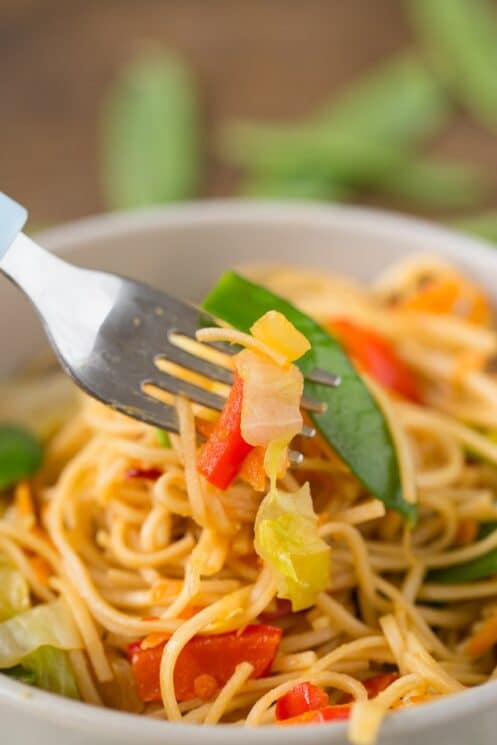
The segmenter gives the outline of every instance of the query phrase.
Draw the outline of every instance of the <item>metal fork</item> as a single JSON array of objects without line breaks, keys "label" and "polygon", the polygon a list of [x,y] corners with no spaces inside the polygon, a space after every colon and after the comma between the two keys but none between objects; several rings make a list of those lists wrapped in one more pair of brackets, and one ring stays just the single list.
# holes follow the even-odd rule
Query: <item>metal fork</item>
[{"label": "metal fork", "polygon": [[[0,192],[0,270],[26,294],[40,315],[50,342],[64,369],[80,387],[92,396],[124,414],[173,433],[179,432],[175,407],[158,399],[150,393],[147,386],[153,386],[174,396],[181,395],[202,406],[219,411],[223,408],[226,399],[220,395],[160,369],[158,365],[164,360],[214,381],[230,385],[233,379],[232,371],[179,347],[175,340],[179,335],[195,341],[195,333],[201,327],[218,325],[215,319],[202,310],[142,283],[112,274],[79,268],[46,251],[21,232],[27,218],[27,210]],[[316,369],[307,379],[334,387],[340,382],[338,377]],[[239,350],[224,343],[209,343],[208,347],[231,355]],[[323,411],[321,402],[304,398],[301,407],[313,411]],[[315,432],[312,427],[304,427],[302,434],[311,438]],[[293,451],[290,459],[298,463],[302,455]]]}]

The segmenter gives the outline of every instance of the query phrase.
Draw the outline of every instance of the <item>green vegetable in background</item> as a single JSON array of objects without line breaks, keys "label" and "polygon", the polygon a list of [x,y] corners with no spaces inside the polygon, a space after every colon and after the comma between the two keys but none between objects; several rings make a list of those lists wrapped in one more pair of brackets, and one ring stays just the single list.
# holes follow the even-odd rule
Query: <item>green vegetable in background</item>
[{"label": "green vegetable in background", "polygon": [[51,646],[43,646],[21,660],[19,664],[11,668],[0,671],[2,673],[20,682],[73,699],[80,698],[74,674],[68,653],[64,651]]},{"label": "green vegetable in background", "polygon": [[[430,571],[427,576],[426,581],[432,583],[450,584],[453,583],[464,583],[486,578],[493,575],[497,575],[497,549],[493,549],[487,553],[475,559],[459,564],[447,567]],[[492,533],[497,529],[497,522],[489,522],[481,525],[478,535],[477,540],[482,540]]]},{"label": "green vegetable in background", "polygon": [[[225,129],[219,145],[226,161],[237,167],[247,169],[250,174],[244,192],[254,196],[289,197],[300,196],[324,199],[345,198],[352,188],[377,187],[388,193],[408,197],[409,171],[414,171],[412,196],[419,204],[451,207],[473,202],[477,177],[468,172],[464,181],[469,185],[465,201],[456,186],[464,179],[458,170],[456,177],[456,185],[443,199],[438,190],[422,183],[423,164],[419,165],[408,155],[408,148],[422,137],[432,133],[446,120],[448,112],[447,102],[437,83],[413,55],[404,54],[366,76],[352,87],[338,100],[307,122],[295,125],[269,125],[246,122],[235,123]],[[445,171],[445,166],[428,162],[423,171]],[[454,169],[449,164],[447,168],[451,174]]]},{"label": "green vegetable in background", "polygon": [[203,303],[206,310],[240,330],[248,332],[252,324],[268,310],[279,310],[306,336],[313,346],[297,363],[305,375],[316,367],[340,375],[342,379],[341,385],[335,389],[307,382],[305,386],[306,394],[321,401],[328,406],[324,414],[310,414],[313,422],[323,436],[368,489],[389,507],[397,510],[410,519],[415,519],[415,506],[406,502],[402,496],[399,469],[394,445],[384,416],[339,344],[326,330],[285,300],[266,289],[232,272],[223,275]]},{"label": "green vegetable in background", "polygon": [[304,174],[303,176],[296,175],[292,177],[273,177],[269,174],[258,173],[246,178],[242,188],[242,194],[247,197],[267,199],[326,200],[337,202],[342,201],[350,196],[351,191],[346,185],[335,182],[325,176],[311,175]]},{"label": "green vegetable in background", "polygon": [[437,131],[446,123],[450,108],[445,95],[437,82],[423,64],[412,54],[402,54],[382,64],[376,69],[352,84],[340,98],[325,107],[314,122],[319,128],[331,128],[399,145],[410,145]]},{"label": "green vegetable in background", "polygon": [[225,154],[232,163],[249,170],[252,174],[252,182],[280,185],[282,196],[288,196],[287,184],[307,176],[307,190],[314,183],[318,197],[328,182],[330,194],[337,188],[372,188],[421,206],[451,209],[476,204],[485,193],[487,185],[478,172],[471,168],[451,163],[444,163],[412,156],[402,150],[378,140],[371,140],[352,133],[316,131],[281,127],[279,131],[259,125],[246,123],[231,129],[225,140]]},{"label": "green vegetable in background", "polygon": [[393,168],[391,172],[386,173],[378,189],[413,206],[426,207],[448,210],[474,206],[480,202],[486,195],[488,191],[488,183],[476,169],[459,164],[425,159],[411,159],[405,161],[404,165]]},{"label": "green vegetable in background", "polygon": [[483,123],[490,127],[493,131],[497,131],[497,13],[488,0],[408,0],[408,7],[415,27],[421,40],[427,49],[433,67],[449,90]]},{"label": "green vegetable in background", "polygon": [[37,439],[24,429],[11,425],[0,425],[0,490],[11,486],[21,479],[31,475],[40,467],[42,460],[42,449]]},{"label": "green vegetable in background", "polygon": [[135,59],[125,70],[112,91],[104,109],[102,139],[103,174],[105,197],[112,208],[121,209],[145,206],[189,198],[197,192],[201,170],[199,122],[196,94],[190,74],[177,58],[159,51],[152,51]]},{"label": "green vegetable in background", "polygon": [[497,212],[490,212],[458,220],[453,223],[454,227],[462,231],[477,235],[491,242],[497,243]]}]

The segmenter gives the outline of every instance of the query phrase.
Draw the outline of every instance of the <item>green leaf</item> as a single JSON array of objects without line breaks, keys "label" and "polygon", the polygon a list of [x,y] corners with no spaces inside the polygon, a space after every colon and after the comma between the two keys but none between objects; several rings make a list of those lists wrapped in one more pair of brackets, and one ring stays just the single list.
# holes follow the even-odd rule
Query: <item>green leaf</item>
[{"label": "green leaf", "polygon": [[493,131],[497,131],[497,14],[493,5],[487,0],[409,0],[408,6],[416,30],[428,53],[433,67],[449,90],[462,103],[483,123]]},{"label": "green leaf", "polygon": [[165,448],[171,448],[171,443],[170,438],[168,432],[162,429],[156,429],[156,434],[159,445]]},{"label": "green leaf", "polygon": [[33,474],[41,465],[43,454],[41,446],[37,439],[27,431],[14,425],[0,425],[0,489],[4,489],[15,484],[20,480]]},{"label": "green leaf", "polygon": [[284,314],[309,341],[313,347],[297,363],[305,375],[317,367],[340,375],[342,382],[336,390],[306,381],[305,394],[322,401],[328,406],[324,414],[310,414],[314,424],[326,440],[347,464],[369,491],[384,502],[387,506],[400,512],[410,519],[414,519],[416,512],[414,506],[405,501],[402,495],[398,462],[392,438],[383,414],[338,342],[322,327],[285,300],[266,289],[253,283],[233,272],[226,272],[219,280],[204,302],[206,310],[246,333],[256,320],[269,310],[277,310]]},{"label": "green leaf", "polygon": [[483,214],[458,220],[452,224],[456,229],[476,235],[477,235],[491,242],[497,243],[497,212],[489,212]]},{"label": "green leaf", "polygon": [[0,672],[23,683],[73,699],[80,698],[74,674],[68,653],[64,651],[51,646],[42,646],[34,652],[25,657],[19,664],[9,669],[4,670]]},{"label": "green leaf", "polygon": [[195,89],[189,72],[177,58],[163,52],[155,50],[138,57],[126,67],[104,105],[102,131],[103,183],[107,203],[113,208],[122,209],[159,204],[191,197],[197,192],[200,175],[199,117]]},{"label": "green leaf", "polygon": [[[493,549],[487,553],[472,560],[445,568],[431,570],[427,576],[426,581],[432,583],[450,584],[455,583],[464,583],[486,578],[493,575],[497,575],[497,549]],[[478,535],[477,540],[482,540],[497,529],[497,522],[489,522],[481,525]]]}]

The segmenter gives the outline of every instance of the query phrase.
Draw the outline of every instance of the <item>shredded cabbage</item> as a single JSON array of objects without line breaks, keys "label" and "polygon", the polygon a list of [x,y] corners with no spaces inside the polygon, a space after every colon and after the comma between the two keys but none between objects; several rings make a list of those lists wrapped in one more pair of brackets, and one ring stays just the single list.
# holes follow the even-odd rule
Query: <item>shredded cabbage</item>
[{"label": "shredded cabbage", "polygon": [[29,587],[23,575],[16,569],[6,564],[2,564],[0,558],[0,622],[5,621],[19,613],[22,613],[30,608],[30,598]]},{"label": "shredded cabbage", "polygon": [[23,658],[19,665],[3,670],[2,673],[10,677],[26,684],[70,698],[76,699],[80,698],[72,666],[67,652],[51,646],[41,646],[35,651]]},{"label": "shredded cabbage", "polygon": [[26,656],[43,646],[49,646],[64,650],[82,649],[83,644],[81,638],[70,611],[63,599],[59,598],[55,601],[37,606],[0,623],[0,669],[10,668],[21,663]]},{"label": "shredded cabbage", "polygon": [[260,505],[255,522],[255,546],[257,553],[275,570],[278,586],[278,596],[291,600],[293,612],[314,605],[317,593],[327,589],[329,582],[330,560],[330,547],[318,536],[317,525],[317,518],[313,508],[309,485],[305,484],[297,493],[288,493],[273,487]]},{"label": "shredded cabbage", "polygon": [[286,437],[289,441],[301,430],[303,422],[300,410],[300,401],[303,390],[303,376],[299,369],[293,365],[283,368],[273,362],[250,350],[246,349],[236,356],[236,367],[243,380],[243,397],[241,423],[242,438],[248,443],[255,446],[267,446],[272,440]]}]

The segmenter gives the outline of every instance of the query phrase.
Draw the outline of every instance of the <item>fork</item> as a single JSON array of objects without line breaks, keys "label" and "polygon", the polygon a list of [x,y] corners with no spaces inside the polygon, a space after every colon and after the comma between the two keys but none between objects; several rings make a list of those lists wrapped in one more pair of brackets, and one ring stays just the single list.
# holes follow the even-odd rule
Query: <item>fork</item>
[{"label": "fork", "polygon": [[[197,329],[218,324],[216,320],[201,309],[142,283],[113,274],[79,268],[48,252],[21,232],[27,219],[26,209],[0,192],[0,271],[26,294],[38,312],[52,346],[63,368],[84,391],[121,413],[173,433],[179,432],[175,407],[150,394],[150,386],[173,396],[182,396],[208,409],[220,411],[227,400],[221,395],[160,369],[164,360],[182,369],[229,386],[233,380],[233,371],[178,346],[177,339],[184,337],[194,342]],[[317,369],[305,377],[309,380],[334,387],[340,383],[338,376]],[[210,342],[207,347],[231,355],[240,349],[224,343]],[[303,397],[301,408],[319,412],[324,411],[321,402]],[[292,450],[289,457],[294,464],[302,461],[302,454]],[[304,425],[301,435],[314,437],[315,429]]]}]

